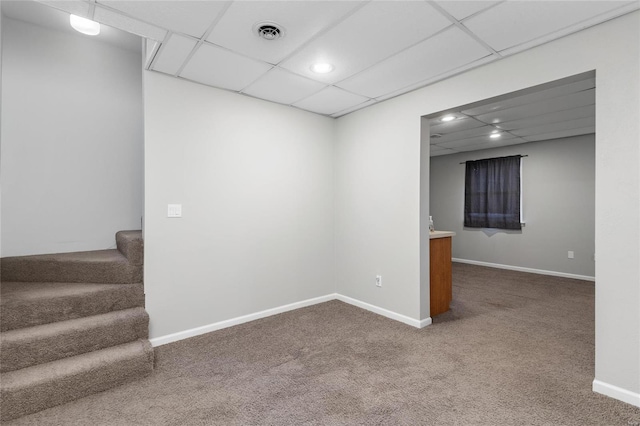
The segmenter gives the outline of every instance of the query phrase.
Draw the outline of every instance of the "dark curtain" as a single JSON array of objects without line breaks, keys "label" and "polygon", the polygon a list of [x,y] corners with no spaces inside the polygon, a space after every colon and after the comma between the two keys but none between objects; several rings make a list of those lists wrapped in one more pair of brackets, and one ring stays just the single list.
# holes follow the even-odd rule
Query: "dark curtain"
[{"label": "dark curtain", "polygon": [[521,155],[480,160],[466,161],[464,223],[464,227],[511,229],[521,230],[520,215],[520,167]]}]

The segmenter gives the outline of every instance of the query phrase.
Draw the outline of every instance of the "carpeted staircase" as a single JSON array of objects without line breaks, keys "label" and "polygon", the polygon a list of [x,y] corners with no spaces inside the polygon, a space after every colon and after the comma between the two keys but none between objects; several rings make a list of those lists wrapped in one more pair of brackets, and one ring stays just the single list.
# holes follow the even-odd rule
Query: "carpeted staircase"
[{"label": "carpeted staircase", "polygon": [[143,243],[141,231],[121,231],[116,234],[117,249],[85,252],[2,258],[1,263],[0,335],[0,420],[6,421],[111,388],[149,375],[153,369],[153,350],[148,340],[148,315],[144,309],[143,268]]}]

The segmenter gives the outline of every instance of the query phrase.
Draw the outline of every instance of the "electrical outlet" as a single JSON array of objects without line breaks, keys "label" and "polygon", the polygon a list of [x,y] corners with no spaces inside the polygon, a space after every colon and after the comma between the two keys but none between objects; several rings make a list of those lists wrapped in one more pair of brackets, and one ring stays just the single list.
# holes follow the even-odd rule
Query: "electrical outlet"
[{"label": "electrical outlet", "polygon": [[574,259],[574,251],[568,251],[568,259]]},{"label": "electrical outlet", "polygon": [[376,282],[375,282],[377,287],[382,287],[382,276],[380,275],[376,275]]}]

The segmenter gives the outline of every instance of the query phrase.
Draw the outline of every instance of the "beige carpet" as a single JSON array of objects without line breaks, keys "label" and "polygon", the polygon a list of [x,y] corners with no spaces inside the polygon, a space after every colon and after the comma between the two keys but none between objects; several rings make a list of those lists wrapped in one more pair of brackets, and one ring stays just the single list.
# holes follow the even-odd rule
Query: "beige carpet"
[{"label": "beige carpet", "polygon": [[369,425],[624,425],[640,423],[640,409],[591,392],[594,361],[594,283],[454,264],[454,301],[451,311],[434,319],[434,325],[419,330],[335,300],[161,347],[156,350],[157,368],[152,377],[7,423],[13,425],[336,425],[348,424]]}]

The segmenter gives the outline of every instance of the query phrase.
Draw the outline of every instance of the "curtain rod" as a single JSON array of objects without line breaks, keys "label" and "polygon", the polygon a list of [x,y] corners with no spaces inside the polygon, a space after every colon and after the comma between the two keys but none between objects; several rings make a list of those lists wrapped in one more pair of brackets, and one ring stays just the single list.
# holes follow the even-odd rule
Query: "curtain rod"
[{"label": "curtain rod", "polygon": [[[492,158],[482,159],[484,160],[500,158],[507,158],[505,157],[494,157],[496,158]],[[528,157],[528,155],[515,155],[513,156],[524,157]],[[467,161],[463,161],[465,162],[461,162],[458,164],[466,164]],[[482,161],[480,160],[468,160],[471,161]],[[506,156],[509,157],[514,157],[512,156]]]}]

